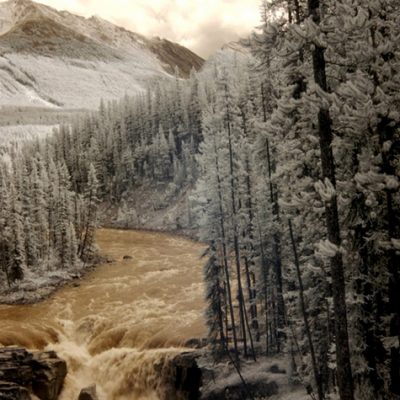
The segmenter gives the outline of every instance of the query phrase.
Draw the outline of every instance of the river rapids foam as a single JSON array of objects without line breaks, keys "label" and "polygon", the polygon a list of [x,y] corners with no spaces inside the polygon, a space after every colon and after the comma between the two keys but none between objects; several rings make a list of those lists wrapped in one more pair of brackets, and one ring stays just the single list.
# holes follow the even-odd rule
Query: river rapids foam
[{"label": "river rapids foam", "polygon": [[[203,245],[167,234],[103,229],[98,231],[97,240],[101,251],[117,261],[111,264],[101,266],[82,281],[79,287],[65,287],[47,300],[36,305],[0,306],[0,319],[2,326],[0,334],[0,344],[4,346],[17,345],[32,349],[51,349],[67,361],[69,371],[60,400],[76,400],[80,389],[96,383],[100,400],[163,400],[163,385],[170,372],[171,359],[184,350],[184,343],[189,339],[203,336],[205,332],[202,314],[203,307],[202,262],[199,258]],[[133,258],[123,261],[125,254]]]}]

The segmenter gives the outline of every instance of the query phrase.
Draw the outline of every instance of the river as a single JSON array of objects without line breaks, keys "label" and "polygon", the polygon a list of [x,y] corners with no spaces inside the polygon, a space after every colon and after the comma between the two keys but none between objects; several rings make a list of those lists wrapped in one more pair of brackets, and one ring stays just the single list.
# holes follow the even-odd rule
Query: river
[{"label": "river", "polygon": [[[20,345],[32,349],[44,349],[54,350],[67,361],[69,371],[60,400],[75,400],[81,388],[96,383],[100,400],[156,400],[159,381],[159,372],[171,357],[184,350],[183,345],[188,339],[205,336],[205,328],[203,319],[204,301],[204,291],[202,281],[202,263],[198,256],[205,247],[201,244],[175,236],[162,233],[102,229],[97,232],[97,243],[102,253],[117,261],[110,264],[101,265],[79,282],[77,288],[72,285],[61,289],[47,300],[34,305],[0,306],[0,344],[5,345]],[[133,258],[124,260],[125,255]]]}]

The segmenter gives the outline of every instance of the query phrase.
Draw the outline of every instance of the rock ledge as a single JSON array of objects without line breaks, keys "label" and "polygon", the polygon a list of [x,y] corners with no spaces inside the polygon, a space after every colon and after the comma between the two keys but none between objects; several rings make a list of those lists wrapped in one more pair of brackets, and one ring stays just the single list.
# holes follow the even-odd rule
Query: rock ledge
[{"label": "rock ledge", "polygon": [[38,352],[28,352],[25,348],[9,347],[0,349],[0,400],[31,400],[31,393],[41,400],[56,400],[62,388],[67,371],[67,367],[65,361],[60,359],[54,351]]}]

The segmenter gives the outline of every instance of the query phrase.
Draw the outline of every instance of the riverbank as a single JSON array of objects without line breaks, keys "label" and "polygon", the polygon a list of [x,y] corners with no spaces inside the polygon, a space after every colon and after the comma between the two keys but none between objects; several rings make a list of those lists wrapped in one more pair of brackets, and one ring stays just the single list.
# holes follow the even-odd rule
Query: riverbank
[{"label": "riverbank", "polygon": [[[53,351],[68,365],[68,372],[60,400],[77,400],[81,389],[96,385],[99,399],[108,400],[136,399],[185,400],[198,397],[174,397],[177,392],[175,385],[177,381],[181,393],[199,390],[203,400],[237,400],[235,394],[244,392],[243,385],[229,358],[215,364],[204,339],[208,331],[204,323],[204,287],[202,273],[203,260],[198,257],[207,246],[177,236],[158,232],[102,229],[97,232],[97,240],[101,254],[107,254],[115,260],[112,264],[89,267],[83,279],[75,278],[51,295],[48,299],[33,305],[20,305],[0,306],[0,346],[18,346],[28,349]],[[304,389],[290,382],[290,372],[283,359],[260,357],[257,362],[242,360],[242,372],[248,386],[255,398],[272,400],[304,399]],[[198,388],[199,368],[202,375],[202,386]]]},{"label": "riverbank", "polygon": [[[291,382],[286,369],[287,363],[283,357],[263,357],[257,363],[242,361],[240,376],[230,363],[215,363],[206,349],[193,351],[186,351],[166,359],[164,367],[157,371],[159,383],[155,386],[155,392],[159,400],[240,400],[244,399],[271,400],[303,400],[308,398],[304,389],[297,383]],[[67,373],[67,364],[52,351],[40,351],[30,352],[23,348],[0,348],[0,375],[4,377],[0,383],[0,399],[27,400],[35,399],[46,400],[57,400],[64,384]],[[96,400],[100,398],[96,395],[98,384],[94,381],[91,385],[80,390],[80,396],[68,400],[78,400],[85,399]]]},{"label": "riverbank", "polygon": [[52,294],[48,299],[32,305],[0,305],[0,346],[19,346],[27,349],[52,350],[67,363],[68,373],[60,400],[76,400],[81,389],[96,384],[99,399],[118,400],[128,398],[155,399],[155,392],[163,391],[164,380],[160,380],[160,371],[168,372],[171,359],[189,349],[184,344],[191,339],[204,337],[206,333],[203,316],[204,304],[204,288],[202,276],[203,262],[199,257],[206,247],[201,244],[173,235],[156,232],[142,232],[111,229],[100,229],[96,239],[101,254],[106,254],[116,261],[111,264],[99,265],[78,281],[72,281]]},{"label": "riverbank", "polygon": [[51,271],[44,271],[40,277],[30,274],[27,270],[23,281],[20,281],[10,287],[7,286],[0,288],[0,304],[9,305],[25,305],[38,303],[47,299],[53,294],[62,288],[70,286],[75,287],[79,286],[81,280],[89,273],[93,271],[100,265],[113,262],[105,256],[98,256],[90,263],[70,271],[57,270]]},{"label": "riverbank", "polygon": [[[111,258],[106,254],[98,254],[95,259],[89,263],[68,271],[59,270],[45,271],[39,277],[26,271],[24,280],[18,282],[10,287],[6,286],[0,288],[0,304],[11,305],[34,304],[45,300],[62,288],[70,286],[75,287],[79,286],[81,280],[89,273],[94,271],[99,265],[106,264],[112,264],[115,260]],[[98,229],[104,229],[127,232],[131,231],[154,234],[159,233],[173,237],[200,243],[199,240],[194,233],[187,229],[177,229],[171,230],[141,227],[127,226],[109,221]],[[120,256],[123,258],[124,254]]]}]

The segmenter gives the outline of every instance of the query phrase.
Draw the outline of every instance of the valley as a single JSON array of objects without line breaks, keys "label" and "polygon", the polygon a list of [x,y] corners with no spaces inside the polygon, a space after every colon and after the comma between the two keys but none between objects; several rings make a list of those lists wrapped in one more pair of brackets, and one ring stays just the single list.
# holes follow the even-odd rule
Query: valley
[{"label": "valley", "polygon": [[[262,1],[260,5],[261,22],[247,37],[225,44],[230,22],[246,23],[248,2],[233,18],[231,2],[244,4],[244,0],[210,2],[197,16],[190,12],[193,2],[162,0],[142,9],[148,23],[156,22],[182,43],[212,46],[214,39],[223,46],[205,60],[188,49],[166,39],[138,34],[95,16],[88,18],[26,0],[0,1],[0,302],[0,390],[0,398],[9,400],[10,389],[23,393],[13,400],[76,400],[81,389],[96,385],[100,400],[223,400],[398,400],[400,393],[400,46],[399,0]],[[59,383],[50,397],[34,390],[48,364],[58,364],[64,377],[67,364],[69,372],[61,395]],[[35,355],[8,345],[46,350]],[[122,10],[137,10],[138,2],[125,2]],[[80,2],[87,11],[95,2]],[[177,33],[186,29],[187,38]]]}]

